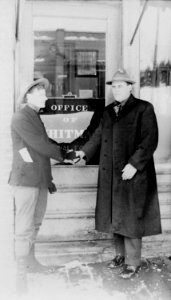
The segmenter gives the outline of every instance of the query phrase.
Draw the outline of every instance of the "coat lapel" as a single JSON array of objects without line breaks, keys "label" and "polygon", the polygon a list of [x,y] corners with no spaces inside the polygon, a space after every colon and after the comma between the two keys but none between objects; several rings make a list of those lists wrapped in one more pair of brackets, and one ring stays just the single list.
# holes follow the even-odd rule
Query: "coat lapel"
[{"label": "coat lapel", "polygon": [[41,121],[40,117],[37,113],[37,112],[33,110],[33,109],[26,105],[23,110],[24,114],[28,115],[27,116],[37,129],[38,129],[43,132],[46,132],[44,126],[43,122]]},{"label": "coat lapel", "polygon": [[129,98],[121,110],[118,117],[117,115],[116,117],[116,114],[113,108],[113,103],[108,106],[107,109],[109,114],[112,118],[112,119],[117,121],[124,117],[126,115],[136,106],[138,99],[137,99],[131,94]]},{"label": "coat lapel", "polygon": [[138,99],[137,99],[131,94],[127,101],[123,107],[118,118],[120,119],[121,118],[128,114],[137,104]]},{"label": "coat lapel", "polygon": [[116,114],[113,108],[113,103],[108,106],[106,107],[108,108],[106,108],[109,114],[112,119],[112,120],[116,120],[117,119]]}]

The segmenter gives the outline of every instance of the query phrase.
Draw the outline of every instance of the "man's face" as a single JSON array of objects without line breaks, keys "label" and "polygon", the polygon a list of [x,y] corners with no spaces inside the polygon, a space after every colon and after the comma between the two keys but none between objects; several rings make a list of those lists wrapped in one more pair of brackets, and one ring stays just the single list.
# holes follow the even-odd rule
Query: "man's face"
[{"label": "man's face", "polygon": [[129,98],[130,95],[132,90],[132,85],[130,84],[125,83],[127,82],[121,81],[115,81],[113,82],[112,83],[112,93],[114,97],[115,100],[119,102],[121,102]]},{"label": "man's face", "polygon": [[39,109],[45,107],[46,99],[47,101],[46,92],[44,88],[39,89],[35,87],[32,91],[32,92],[27,94],[27,102],[35,107]]}]

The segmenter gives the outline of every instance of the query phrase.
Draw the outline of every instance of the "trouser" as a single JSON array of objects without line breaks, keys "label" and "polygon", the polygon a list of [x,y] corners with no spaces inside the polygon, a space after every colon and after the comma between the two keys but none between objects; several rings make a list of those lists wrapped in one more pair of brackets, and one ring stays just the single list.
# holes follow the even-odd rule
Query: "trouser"
[{"label": "trouser", "polygon": [[16,186],[13,190],[13,194],[15,202],[15,253],[16,257],[27,256],[29,253],[31,247],[35,240],[44,217],[47,205],[47,194],[48,190],[45,188],[34,187]]},{"label": "trouser", "polygon": [[142,242],[142,238],[132,238],[124,236],[118,234],[114,234],[114,240],[116,255],[123,255],[125,258],[125,264],[131,265],[136,267],[140,265],[141,261],[141,254]]}]

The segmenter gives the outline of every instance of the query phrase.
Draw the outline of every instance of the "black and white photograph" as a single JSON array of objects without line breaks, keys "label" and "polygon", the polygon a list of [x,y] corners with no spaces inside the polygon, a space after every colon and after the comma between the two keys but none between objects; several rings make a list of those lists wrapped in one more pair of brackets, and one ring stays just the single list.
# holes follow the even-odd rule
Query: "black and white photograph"
[{"label": "black and white photograph", "polygon": [[0,166],[1,170],[0,191],[0,299],[7,300],[171,300],[171,0],[0,0],[0,84],[1,90],[0,113]]}]

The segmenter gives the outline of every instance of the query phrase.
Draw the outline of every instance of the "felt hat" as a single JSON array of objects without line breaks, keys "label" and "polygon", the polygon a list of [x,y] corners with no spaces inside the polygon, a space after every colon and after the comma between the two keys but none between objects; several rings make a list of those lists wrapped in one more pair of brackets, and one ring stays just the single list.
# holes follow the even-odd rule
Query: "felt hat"
[{"label": "felt hat", "polygon": [[39,84],[43,85],[45,89],[46,90],[47,90],[49,86],[49,82],[48,79],[44,78],[40,78],[36,80],[35,80],[26,87],[19,97],[18,102],[20,104],[24,103],[25,101],[25,97],[29,90],[33,87]]},{"label": "felt hat", "polygon": [[125,69],[122,68],[121,70],[121,68],[117,70],[113,76],[111,80],[112,81],[107,81],[106,84],[110,85],[115,81],[122,81],[127,82],[132,84],[136,83],[135,82],[128,74]]}]

